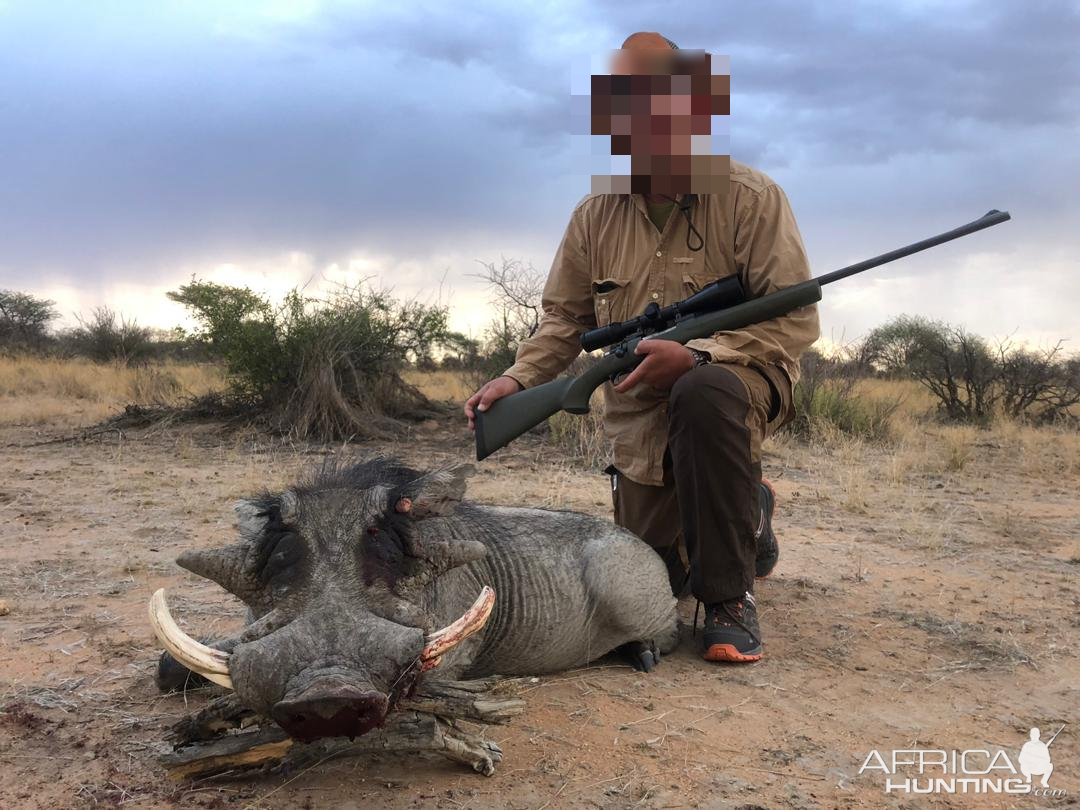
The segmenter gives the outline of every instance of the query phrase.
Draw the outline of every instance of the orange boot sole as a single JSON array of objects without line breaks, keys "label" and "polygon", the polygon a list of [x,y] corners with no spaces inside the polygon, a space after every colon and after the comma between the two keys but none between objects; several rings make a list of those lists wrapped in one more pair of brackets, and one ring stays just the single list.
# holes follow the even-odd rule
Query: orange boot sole
[{"label": "orange boot sole", "polygon": [[703,656],[705,661],[718,662],[738,662],[740,663],[757,661],[763,659],[763,652],[752,654],[744,654],[738,651],[734,645],[728,644],[716,644],[710,646],[705,652]]}]

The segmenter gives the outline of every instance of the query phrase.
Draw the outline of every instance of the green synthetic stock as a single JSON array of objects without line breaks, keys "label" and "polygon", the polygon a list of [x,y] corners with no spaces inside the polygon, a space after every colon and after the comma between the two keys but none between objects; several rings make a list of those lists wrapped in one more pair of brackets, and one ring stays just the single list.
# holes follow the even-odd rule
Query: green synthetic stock
[{"label": "green synthetic stock", "polygon": [[577,378],[565,377],[524,390],[496,401],[484,412],[477,411],[475,421],[477,460],[482,460],[561,410],[576,414],[588,414],[592,392],[612,376],[631,370],[643,360],[633,352],[642,339],[665,339],[684,343],[690,340],[709,337],[719,331],[736,330],[752,324],[783,316],[798,308],[821,301],[821,288],[817,280],[810,280],[722,310],[686,317],[669,329],[644,337],[633,338],[625,342],[625,353],[610,352]]}]

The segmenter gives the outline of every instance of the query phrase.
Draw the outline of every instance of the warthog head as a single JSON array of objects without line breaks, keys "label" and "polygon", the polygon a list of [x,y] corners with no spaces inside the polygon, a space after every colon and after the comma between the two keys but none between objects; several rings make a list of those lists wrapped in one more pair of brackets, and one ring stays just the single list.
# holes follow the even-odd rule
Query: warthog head
[{"label": "warthog head", "polygon": [[328,736],[358,736],[381,724],[399,697],[453,645],[482,626],[490,613],[495,594],[485,586],[473,607],[447,627],[437,629],[425,611],[421,595],[427,583],[449,569],[483,557],[486,547],[447,528],[445,516],[455,510],[464,494],[467,466],[421,474],[391,461],[378,459],[347,467],[325,467],[303,485],[237,503],[241,542],[224,548],[186,552],[176,560],[180,566],[216,582],[245,602],[254,617],[229,654],[202,644],[182,633],[171,618],[161,590],[151,599],[151,621],[162,644],[184,666],[234,690],[248,707],[273,717],[290,735],[305,741]]}]

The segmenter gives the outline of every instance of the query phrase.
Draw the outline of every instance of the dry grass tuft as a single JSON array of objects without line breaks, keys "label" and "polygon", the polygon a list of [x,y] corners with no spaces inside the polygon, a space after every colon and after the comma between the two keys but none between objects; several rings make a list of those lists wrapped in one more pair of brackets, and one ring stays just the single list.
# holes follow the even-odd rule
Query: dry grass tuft
[{"label": "dry grass tuft", "polygon": [[598,391],[591,398],[589,414],[575,415],[564,412],[557,413],[548,422],[551,440],[559,447],[588,467],[598,469],[605,467],[611,460],[611,451],[603,431],[603,418],[604,410],[602,392]]},{"label": "dry grass tuft", "polygon": [[1037,427],[1013,422],[1003,422],[994,426],[991,436],[1014,455],[1020,467],[1026,475],[1044,480],[1054,480],[1073,477],[1080,475],[1080,431],[1066,427],[1050,426]]},{"label": "dry grass tuft", "polygon": [[940,464],[945,472],[958,472],[963,470],[975,456],[975,446],[979,433],[976,428],[968,426],[947,426],[938,433],[940,437]]}]

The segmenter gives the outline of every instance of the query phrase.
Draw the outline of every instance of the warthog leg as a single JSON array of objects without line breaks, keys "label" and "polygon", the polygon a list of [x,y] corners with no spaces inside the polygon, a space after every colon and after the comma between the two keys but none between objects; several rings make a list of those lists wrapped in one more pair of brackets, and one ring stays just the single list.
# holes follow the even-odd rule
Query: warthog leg
[{"label": "warthog leg", "polygon": [[645,642],[639,641],[632,641],[624,644],[617,648],[616,652],[626,660],[637,672],[652,672],[660,661],[661,655],[657,645],[652,641]]}]

